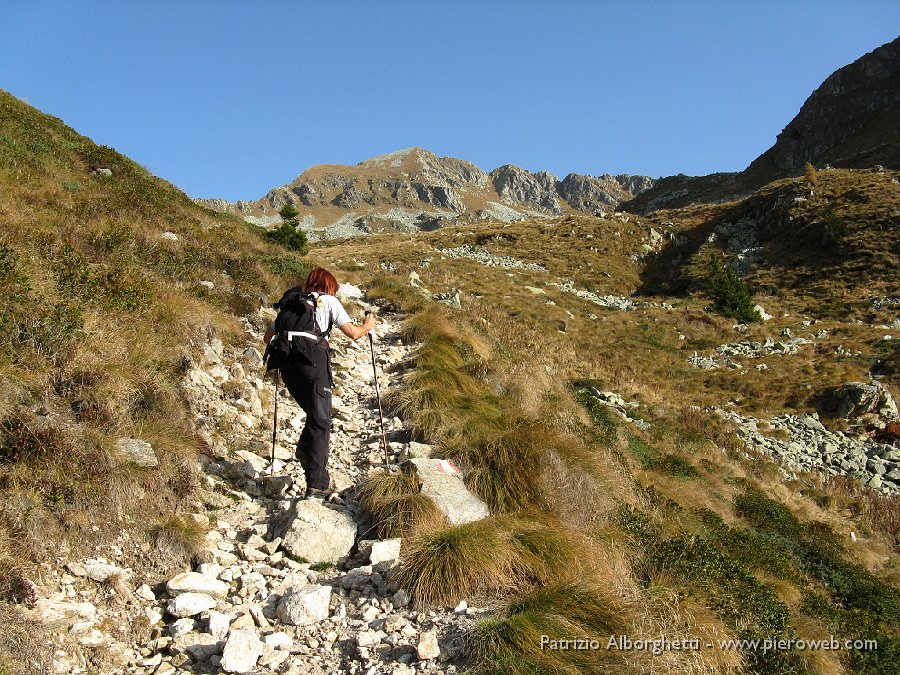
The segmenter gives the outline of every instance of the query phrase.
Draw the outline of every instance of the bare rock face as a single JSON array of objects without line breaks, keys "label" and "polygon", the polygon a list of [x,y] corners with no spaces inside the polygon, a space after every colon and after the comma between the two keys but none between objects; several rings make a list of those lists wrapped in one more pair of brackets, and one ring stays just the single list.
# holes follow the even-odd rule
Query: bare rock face
[{"label": "bare rock face", "polygon": [[[775,145],[754,162],[747,171],[770,165],[785,175],[799,174],[808,161],[818,166],[825,162],[848,167],[872,166],[878,162],[890,168],[900,168],[900,138],[897,134],[897,116],[900,112],[900,37],[833,73],[809,96],[797,115],[778,136]],[[881,138],[869,140],[872,131],[882,129],[886,132]]]},{"label": "bare rock face", "polygon": [[532,209],[556,214],[563,213],[557,197],[556,188],[557,179],[546,171],[536,175],[513,165],[504,165],[491,172],[490,176],[495,189],[505,204],[522,206]]},{"label": "bare rock face", "polygon": [[873,379],[870,383],[860,382],[851,382],[844,385],[832,393],[825,402],[826,409],[836,415],[852,421],[872,422],[882,426],[889,422],[900,420],[897,406],[890,393],[881,382]]},{"label": "bare rock face", "polygon": [[[652,179],[643,176],[585,177],[579,182],[570,181],[569,194],[575,199],[567,205],[560,193],[561,184],[557,177],[547,171],[531,172],[512,165],[501,166],[489,174],[470,162],[450,157],[441,157],[420,148],[409,148],[369,159],[354,166],[320,165],[306,170],[290,184],[272,189],[262,198],[254,202],[227,203],[222,200],[202,200],[206,206],[238,215],[259,226],[277,225],[279,208],[289,203],[296,207],[307,230],[325,238],[356,236],[372,231],[409,231],[434,229],[444,224],[465,223],[486,219],[508,222],[536,215],[558,216],[571,210],[595,213],[599,203],[616,204],[653,184]],[[334,209],[341,209],[347,213],[336,215]]]}]

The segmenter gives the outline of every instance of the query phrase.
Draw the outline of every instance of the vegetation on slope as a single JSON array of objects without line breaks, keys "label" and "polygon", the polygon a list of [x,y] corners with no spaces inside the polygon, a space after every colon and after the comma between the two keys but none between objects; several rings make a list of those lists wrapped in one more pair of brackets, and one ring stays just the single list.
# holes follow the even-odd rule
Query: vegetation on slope
[{"label": "vegetation on slope", "polygon": [[[179,514],[198,510],[195,454],[200,445],[178,387],[193,348],[215,333],[227,341],[238,334],[236,316],[257,309],[260,295],[273,292],[303,271],[304,262],[267,242],[247,223],[198,207],[180,191],[109,148],[102,147],[5,93],[0,91],[0,452],[0,602],[27,602],[20,579],[32,575],[37,560],[88,554],[126,529],[133,544],[129,562],[137,571],[160,574],[179,556],[189,553],[200,532]],[[116,449],[116,439],[134,437],[150,442],[160,459],[158,469],[132,467]],[[12,644],[11,632],[0,644]]]},{"label": "vegetation on slope", "polygon": [[[794,647],[778,650],[716,648],[655,656],[654,667],[672,672],[829,673],[892,671],[897,647],[897,499],[881,497],[845,481],[806,474],[786,479],[772,462],[748,455],[728,425],[702,407],[730,401],[736,410],[761,415],[814,409],[814,390],[862,377],[879,352],[871,348],[871,328],[830,319],[821,323],[830,333],[817,349],[772,363],[772,372],[703,371],[686,364],[689,354],[731,341],[763,338],[799,321],[791,316],[749,326],[743,336],[734,332],[732,321],[709,313],[711,299],[699,285],[691,296],[645,298],[675,302],[675,310],[651,307],[627,313],[605,310],[552,286],[555,279],[586,266],[584,234],[611,224],[560,218],[554,229],[577,229],[582,236],[544,238],[548,271],[492,267],[427,251],[478,241],[493,254],[540,262],[527,234],[555,227],[532,223],[449,229],[400,241],[377,238],[373,247],[351,241],[323,244],[321,255],[371,286],[371,293],[411,313],[407,336],[423,342],[405,389],[391,402],[419,434],[468,470],[470,488],[489,502],[494,516],[480,523],[452,528],[431,522],[401,533],[408,538],[404,580],[421,603],[451,604],[473,594],[497,606],[497,615],[474,636],[475,669],[485,672],[623,672],[647,670],[643,652],[539,650],[540,635],[561,639],[623,633],[647,638],[697,636],[705,644],[731,639],[877,639],[878,650],[822,651]],[[562,533],[570,544],[537,545],[526,565],[520,562],[515,523],[531,521],[545,543],[547,532]],[[610,388],[638,404],[628,415],[652,425],[645,431],[609,411],[589,391]],[[414,270],[433,293],[461,289],[463,311],[440,309],[409,286],[407,275]],[[621,279],[605,280],[597,257],[589,279],[598,293],[610,293]],[[617,224],[624,249],[641,245],[635,224]],[[768,288],[760,300],[777,310],[795,301]],[[833,356],[838,344],[853,344],[865,356],[848,359]],[[886,240],[860,226],[861,237],[884,250]],[[560,552],[551,579],[544,575],[550,550]],[[831,283],[853,289],[854,279],[835,276]],[[595,624],[578,607],[591,606]],[[392,267],[392,273],[369,273],[376,267]]]}]

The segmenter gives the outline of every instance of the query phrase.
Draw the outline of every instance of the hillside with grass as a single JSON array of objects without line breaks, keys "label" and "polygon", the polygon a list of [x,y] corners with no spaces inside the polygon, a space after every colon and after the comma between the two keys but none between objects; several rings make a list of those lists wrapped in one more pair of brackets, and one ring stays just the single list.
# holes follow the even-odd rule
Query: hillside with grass
[{"label": "hillside with grass", "polygon": [[[267,242],[256,229],[241,220],[200,208],[180,191],[114,150],[99,145],[6,93],[0,92],[0,488],[0,600],[5,618],[0,624],[0,673],[25,673],[24,657],[48,648],[42,628],[23,621],[17,608],[34,603],[35,583],[52,573],[54,560],[105,555],[122,531],[128,533],[128,547],[120,556],[135,568],[155,575],[184,564],[206,533],[188,515],[203,509],[198,453],[206,447],[181,393],[180,382],[198,347],[214,336],[228,343],[241,335],[238,317],[259,306],[259,298],[279,291],[305,270],[301,258]],[[151,444],[153,457],[134,458],[122,444],[129,439]]]},{"label": "hillside with grass", "polygon": [[[391,402],[418,439],[438,444],[442,456],[466,468],[468,484],[492,509],[491,519],[456,527],[436,526],[403,473],[374,476],[362,499],[385,536],[402,534],[412,550],[402,562],[403,580],[426,605],[450,605],[475,596],[499,609],[472,634],[474,672],[648,672],[645,654],[605,649],[610,635],[626,634],[651,639],[693,636],[713,646],[721,639],[804,639],[837,634],[846,640],[878,635],[879,650],[705,649],[655,656],[657,672],[890,673],[898,657],[898,496],[849,466],[835,469],[796,462],[786,449],[792,444],[810,446],[802,425],[821,426],[822,443],[876,436],[880,432],[860,421],[827,414],[821,403],[829,394],[881,370],[880,383],[897,399],[896,329],[896,172],[822,171],[813,177],[775,183],[741,202],[633,217],[563,217],[550,222],[488,223],[401,238],[382,236],[318,245],[318,255],[392,305],[410,313],[409,338],[422,342],[412,371]],[[773,316],[744,325],[718,312],[709,259],[738,263],[737,283],[751,282],[748,297]],[[559,640],[577,636],[602,640],[604,648],[590,652],[541,650],[541,634]],[[820,273],[818,287],[797,264],[801,258]],[[734,221],[760,238],[758,245],[737,236]],[[716,367],[700,367],[697,353],[719,358]],[[774,454],[748,430],[748,424],[779,449]],[[773,345],[804,339],[794,352]],[[720,346],[746,349],[731,360]]]}]

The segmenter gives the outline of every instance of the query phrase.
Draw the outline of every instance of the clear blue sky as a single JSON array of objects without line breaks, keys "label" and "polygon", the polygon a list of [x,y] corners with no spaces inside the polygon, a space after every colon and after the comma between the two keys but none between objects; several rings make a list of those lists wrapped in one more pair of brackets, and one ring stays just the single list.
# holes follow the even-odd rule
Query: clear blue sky
[{"label": "clear blue sky", "polygon": [[316,1],[157,0],[77,1],[1,0],[0,5],[0,86],[103,144],[113,146],[194,196],[255,199],[316,163],[356,163],[372,156],[414,145],[469,160],[488,170],[506,163],[556,173],[698,174],[741,169],[767,148],[825,76],[900,34],[900,3],[895,0],[725,1],[456,0],[452,2],[371,0]]}]

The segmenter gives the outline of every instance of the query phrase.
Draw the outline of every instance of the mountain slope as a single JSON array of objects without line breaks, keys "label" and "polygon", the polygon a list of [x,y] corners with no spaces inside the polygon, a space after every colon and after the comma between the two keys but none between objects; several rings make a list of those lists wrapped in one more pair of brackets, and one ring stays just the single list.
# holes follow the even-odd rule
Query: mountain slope
[{"label": "mountain slope", "polygon": [[900,37],[833,73],[811,94],[798,113],[777,137],[776,143],[741,172],[692,177],[682,175],[663,178],[652,188],[622,205],[623,209],[636,213],[645,213],[662,208],[679,208],[691,203],[723,201],[745,195],[777,179],[800,175],[808,162],[819,168],[828,165],[845,168],[862,168],[882,165],[887,168],[900,169]]},{"label": "mountain slope", "polygon": [[277,213],[286,203],[297,207],[303,228],[328,238],[386,230],[412,231],[435,228],[450,222],[463,223],[484,220],[514,221],[527,217],[551,216],[579,212],[593,214],[614,209],[616,205],[648,188],[654,182],[647,177],[622,175],[597,177],[571,174],[561,181],[548,172],[532,173],[513,165],[505,165],[487,173],[469,162],[447,157],[441,158],[421,148],[410,148],[367,160],[355,166],[323,165],[311,167],[289,184],[272,190],[261,200],[231,204],[222,200],[199,200],[205,205],[244,217],[255,224],[268,225],[279,221]]},{"label": "mountain slope", "polygon": [[[65,555],[71,559],[104,556],[127,563],[151,580],[188,556],[203,532],[181,514],[203,509],[197,452],[203,447],[179,386],[186,365],[196,358],[194,348],[214,336],[227,342],[241,333],[237,316],[258,307],[259,297],[291,283],[284,272],[302,273],[302,263],[264,241],[257,229],[236,218],[202,208],[177,189],[110,148],[98,146],[55,119],[0,91],[0,496],[0,605],[8,619],[0,624],[0,672],[26,672],[24,659],[35,656],[17,642],[18,614],[12,603],[28,604],[33,593],[29,578],[38,579],[38,565]],[[30,626],[38,652],[48,648],[38,627]],[[124,533],[128,543],[115,549],[110,545]]]}]

